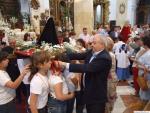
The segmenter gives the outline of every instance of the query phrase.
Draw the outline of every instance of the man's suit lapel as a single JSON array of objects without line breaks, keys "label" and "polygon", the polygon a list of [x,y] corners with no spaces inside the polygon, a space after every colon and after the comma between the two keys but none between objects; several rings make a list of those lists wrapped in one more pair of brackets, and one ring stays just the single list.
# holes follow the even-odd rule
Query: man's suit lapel
[{"label": "man's suit lapel", "polygon": [[[91,62],[95,59],[97,57],[101,56],[105,51],[106,50],[103,50],[95,56],[95,58],[94,57]],[[93,55],[92,52],[91,53],[88,57],[86,63],[89,63],[90,60]]]},{"label": "man's suit lapel", "polygon": [[92,52],[90,52],[90,53],[87,57],[85,61],[85,63],[89,63],[90,60],[92,56]]}]

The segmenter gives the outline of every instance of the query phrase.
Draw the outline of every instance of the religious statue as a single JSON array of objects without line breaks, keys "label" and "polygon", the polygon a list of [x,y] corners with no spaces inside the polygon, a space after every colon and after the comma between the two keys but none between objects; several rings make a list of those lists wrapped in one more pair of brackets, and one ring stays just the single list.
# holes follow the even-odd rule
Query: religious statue
[{"label": "religious statue", "polygon": [[35,31],[36,35],[40,35],[40,20],[38,15],[35,15],[33,16],[31,21],[32,21],[33,28]]},{"label": "religious statue", "polygon": [[31,0],[31,7],[36,10],[40,7],[40,4],[38,0]]}]

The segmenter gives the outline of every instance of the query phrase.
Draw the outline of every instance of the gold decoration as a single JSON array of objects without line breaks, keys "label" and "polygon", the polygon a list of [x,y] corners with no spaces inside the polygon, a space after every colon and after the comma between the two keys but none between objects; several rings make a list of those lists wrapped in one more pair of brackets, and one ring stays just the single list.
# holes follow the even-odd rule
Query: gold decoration
[{"label": "gold decoration", "polygon": [[104,12],[103,17],[104,15],[103,19],[104,18],[103,22],[104,26],[106,24],[108,24],[109,16],[110,12],[109,11],[109,5],[110,5],[108,0],[104,0],[104,10],[103,14]]}]

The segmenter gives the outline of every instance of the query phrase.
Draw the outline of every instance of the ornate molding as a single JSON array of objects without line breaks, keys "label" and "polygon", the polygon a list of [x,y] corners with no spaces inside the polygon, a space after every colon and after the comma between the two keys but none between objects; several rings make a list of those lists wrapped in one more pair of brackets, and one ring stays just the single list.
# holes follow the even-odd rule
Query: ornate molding
[{"label": "ornate molding", "polygon": [[121,3],[119,7],[119,12],[122,14],[124,14],[126,9],[126,7],[125,3]]}]

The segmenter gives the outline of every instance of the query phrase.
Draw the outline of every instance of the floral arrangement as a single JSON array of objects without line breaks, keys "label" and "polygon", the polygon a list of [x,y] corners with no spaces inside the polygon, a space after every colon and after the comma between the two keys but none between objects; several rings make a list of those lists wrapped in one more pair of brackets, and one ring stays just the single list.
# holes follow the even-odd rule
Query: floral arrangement
[{"label": "floral arrangement", "polygon": [[36,48],[36,44],[32,41],[26,41],[20,40],[16,40],[16,49],[20,51],[23,51],[33,48],[31,49]]},{"label": "floral arrangement", "polygon": [[9,29],[8,29],[4,31],[6,32],[6,33],[9,38],[11,38],[16,36],[16,34],[13,30]]},{"label": "floral arrangement", "polygon": [[[20,51],[24,52],[32,50],[33,51],[29,53],[32,54],[35,52],[40,51],[46,51],[55,59],[59,59],[61,55],[62,56],[63,56],[67,53],[77,52],[76,51],[75,49],[71,44],[67,43],[66,42],[61,45],[57,44],[58,45],[54,45],[47,43],[44,42],[44,40],[41,44],[41,46],[37,46],[33,41],[29,41],[25,42],[20,40],[18,41],[16,41],[16,50],[19,51]],[[30,54],[29,56],[31,56]]]},{"label": "floral arrangement", "polygon": [[63,46],[66,50],[67,53],[72,53],[77,52],[76,48],[69,43],[65,42],[64,41]]}]

